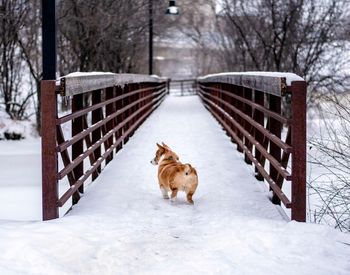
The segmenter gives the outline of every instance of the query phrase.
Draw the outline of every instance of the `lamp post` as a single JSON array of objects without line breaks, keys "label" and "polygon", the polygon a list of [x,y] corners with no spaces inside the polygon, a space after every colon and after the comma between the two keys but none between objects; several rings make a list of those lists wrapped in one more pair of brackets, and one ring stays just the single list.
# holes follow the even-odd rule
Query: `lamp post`
[{"label": "lamp post", "polygon": [[42,0],[42,54],[43,76],[43,80],[52,80],[56,79],[56,0]]},{"label": "lamp post", "polygon": [[176,7],[176,2],[174,1],[169,1],[169,7],[167,9],[166,14],[174,15],[178,15],[179,14],[179,10],[177,6]]},{"label": "lamp post", "polygon": [[153,0],[149,0],[149,75],[152,75],[153,73]]},{"label": "lamp post", "polygon": [[[148,5],[149,11],[149,74],[152,75],[153,73],[153,0],[149,0],[149,7]],[[166,14],[173,15],[177,15],[179,14],[179,10],[177,6],[176,5],[176,1],[169,1],[169,6],[166,11]]]}]

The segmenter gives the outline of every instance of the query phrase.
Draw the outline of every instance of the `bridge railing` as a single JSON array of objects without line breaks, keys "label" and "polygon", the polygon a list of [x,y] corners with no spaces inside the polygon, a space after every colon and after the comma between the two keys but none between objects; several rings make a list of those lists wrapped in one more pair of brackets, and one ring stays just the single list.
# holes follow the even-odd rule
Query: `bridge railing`
[{"label": "bridge railing", "polygon": [[[291,219],[299,221],[305,221],[306,215],[306,82],[301,78],[291,73],[231,73],[211,75],[198,78],[199,95],[205,106],[220,123],[237,146],[238,151],[243,152],[245,163],[254,164],[257,179],[266,181],[273,192],[272,202],[278,204],[283,203],[286,208],[291,208]],[[291,182],[291,199],[282,190],[283,182]]]},{"label": "bridge railing", "polygon": [[[84,190],[84,184],[88,179],[95,180],[101,172],[102,167],[112,160],[114,154],[118,152],[152,111],[160,105],[166,94],[167,80],[146,75],[97,73],[85,73],[68,75],[57,80],[45,80],[41,84],[42,120],[42,189],[43,219],[47,220],[59,217],[59,210],[71,197],[73,204],[77,203]],[[63,115],[58,114],[59,97],[66,101],[70,101],[71,107],[69,111]],[[59,182],[64,179],[68,179],[70,187],[59,197]],[[68,125],[71,131],[66,131]],[[59,154],[62,158],[59,163]]]},{"label": "bridge railing", "polygon": [[169,88],[170,94],[177,96],[182,96],[193,95],[197,93],[196,79],[172,79],[169,83]]}]

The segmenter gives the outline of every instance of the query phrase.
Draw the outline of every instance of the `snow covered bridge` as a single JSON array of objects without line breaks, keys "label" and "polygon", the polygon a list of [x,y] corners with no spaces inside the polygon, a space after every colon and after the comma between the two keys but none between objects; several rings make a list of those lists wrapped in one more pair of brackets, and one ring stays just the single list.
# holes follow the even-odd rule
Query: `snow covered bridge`
[{"label": "snow covered bridge", "polygon": [[[143,83],[106,87],[95,90],[95,80],[86,86],[77,82],[70,84],[63,81],[61,91],[66,97],[73,91],[65,90],[69,84],[79,87],[80,91],[93,88],[94,92],[90,93],[93,104],[83,106],[74,100],[82,94],[70,95],[73,99],[73,114],[65,112],[58,117],[51,111],[56,109],[56,82],[43,82],[44,115],[52,115],[44,118],[43,139],[44,204],[44,218],[55,218],[59,207],[71,193],[74,200],[80,200],[63,218],[42,222],[12,222],[0,221],[0,274],[197,274],[266,274],[271,275],[278,274],[349,274],[350,237],[329,227],[293,221],[289,222],[281,207],[271,203],[266,181],[257,181],[254,167],[245,163],[243,154],[237,150],[237,143],[246,153],[246,162],[252,157],[249,142],[255,146],[252,139],[243,140],[237,135],[246,134],[228,116],[238,120],[238,116],[248,118],[239,112],[241,107],[234,100],[231,111],[222,101],[229,102],[226,94],[220,96],[220,89],[225,90],[229,88],[219,82],[211,84],[200,78],[201,95],[184,97],[166,96],[164,80],[146,78]],[[157,169],[149,163],[156,150],[156,142],[167,142],[178,154],[182,162],[191,162],[197,169],[199,176],[199,186],[194,197],[195,205],[188,205],[182,193],[174,204],[161,197],[157,181]],[[85,183],[84,196],[76,192],[87,173],[96,179],[91,183]],[[236,126],[226,133],[204,106],[203,101],[225,127]],[[78,140],[84,140],[83,147],[70,149]],[[63,161],[57,164],[57,153],[62,155]],[[134,125],[138,125],[154,110],[136,131]],[[72,188],[63,188],[65,178]],[[53,194],[48,189],[50,183],[54,187]],[[220,113],[226,107],[227,117]],[[288,133],[282,132],[282,138],[288,138]],[[92,152],[95,148],[94,155],[89,157],[86,152]],[[86,156],[87,162],[76,162]],[[72,119],[73,134],[69,133]],[[233,96],[238,94],[242,91],[232,91]],[[216,102],[209,100],[212,94]],[[52,178],[48,171],[56,173]],[[256,105],[254,110],[263,110]],[[91,100],[87,95],[84,102]],[[245,100],[250,94],[245,92]]]},{"label": "snow covered bridge", "polygon": [[[136,196],[138,188],[142,190],[144,182],[155,181],[156,177],[152,168],[147,167],[145,157],[150,158],[154,154],[156,142],[164,141],[170,144],[178,154],[199,168],[200,190],[204,190],[206,184],[213,190],[205,195],[220,202],[223,182],[231,191],[225,190],[224,194],[232,194],[231,200],[239,204],[254,203],[249,208],[259,212],[272,207],[265,196],[260,195],[253,199],[249,199],[255,191],[242,191],[248,188],[257,188],[255,177],[266,182],[273,194],[271,200],[277,205],[282,201],[286,208],[291,208],[291,218],[300,221],[305,221],[305,102],[306,86],[302,79],[292,74],[250,73],[231,73],[207,76],[198,79],[198,97],[190,98],[169,98],[157,114],[159,120],[148,120],[145,135],[138,143],[123,149],[129,158],[112,162],[129,165],[120,169],[115,169],[115,180],[114,185],[118,190],[126,179],[134,182],[130,187],[129,195]],[[43,81],[42,86],[43,118],[43,220],[59,217],[59,208],[72,198],[73,205],[78,202],[89,179],[94,180],[102,173],[104,179],[103,167],[111,161],[145,120],[165,99],[169,83],[167,79],[143,75],[121,74],[70,74],[57,81]],[[244,153],[244,161],[248,164],[254,164],[255,170],[251,167],[246,167],[243,161],[238,165],[236,160],[230,159],[234,153],[233,145],[222,131],[206,125],[217,125],[201,105],[199,97],[205,106],[222,125],[228,135],[237,146],[238,151]],[[58,92],[65,101],[71,99],[71,112],[61,115],[57,112]],[[281,113],[282,99],[290,108],[291,114]],[[60,184],[66,180],[71,186],[64,191]],[[133,147],[145,148],[137,155],[132,153]],[[283,181],[288,181],[287,194],[282,191]],[[127,173],[124,178],[119,177],[123,170]],[[71,133],[66,131],[67,125],[71,128]],[[225,144],[230,145],[231,149],[225,148]],[[62,161],[58,163],[59,153]],[[151,170],[151,174],[144,173]]]}]

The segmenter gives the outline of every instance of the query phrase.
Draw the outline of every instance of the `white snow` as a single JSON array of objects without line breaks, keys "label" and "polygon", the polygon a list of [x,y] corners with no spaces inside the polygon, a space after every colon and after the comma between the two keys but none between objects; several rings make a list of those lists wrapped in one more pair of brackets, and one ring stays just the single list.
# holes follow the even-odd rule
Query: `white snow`
[{"label": "white snow", "polygon": [[[286,221],[280,212],[280,208],[270,203],[266,189],[254,179],[252,167],[245,164],[243,159],[217,123],[200,103],[198,97],[168,97],[165,101],[140,128],[94,183],[87,187],[85,195],[78,204],[63,218],[46,222],[25,222],[0,220],[0,274],[238,274],[299,274],[350,274],[350,235],[339,232],[327,226]],[[168,144],[179,156],[181,161],[189,162],[195,166],[199,175],[199,186],[194,196],[195,206],[188,205],[182,193],[175,203],[163,199],[157,184],[156,168],[150,164],[156,149],[155,143],[163,141]]]},{"label": "white snow", "polygon": [[289,87],[291,84],[291,82],[296,81],[303,81],[305,80],[301,77],[293,73],[285,72],[268,72],[256,71],[253,71],[249,72],[229,72],[213,74],[208,75],[198,78],[201,80],[203,80],[215,77],[215,78],[220,77],[225,77],[241,75],[250,76],[264,76],[269,77],[286,78],[286,83]]},{"label": "white snow", "polygon": [[40,143],[39,139],[31,139],[33,140],[15,141],[0,141],[0,213],[0,219],[34,220],[41,220],[41,174],[40,151]]}]

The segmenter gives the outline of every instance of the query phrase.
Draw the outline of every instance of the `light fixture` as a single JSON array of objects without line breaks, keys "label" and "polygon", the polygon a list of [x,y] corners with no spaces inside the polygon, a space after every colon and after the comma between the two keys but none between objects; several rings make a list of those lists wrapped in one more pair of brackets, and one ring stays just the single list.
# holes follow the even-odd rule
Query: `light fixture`
[{"label": "light fixture", "polygon": [[179,9],[176,5],[176,1],[172,0],[174,1],[169,1],[169,7],[167,9],[166,14],[174,15],[178,15],[179,13]]}]

